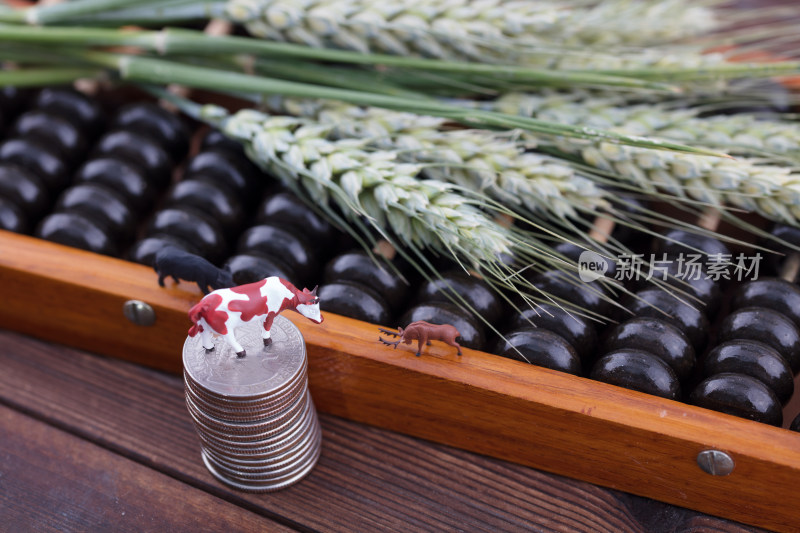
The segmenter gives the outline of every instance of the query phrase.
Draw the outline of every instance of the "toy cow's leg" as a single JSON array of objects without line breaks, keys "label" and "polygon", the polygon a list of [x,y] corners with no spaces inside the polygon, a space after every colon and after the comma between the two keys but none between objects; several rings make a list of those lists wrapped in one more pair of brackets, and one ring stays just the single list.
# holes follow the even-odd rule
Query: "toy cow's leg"
[{"label": "toy cow's leg", "polygon": [[202,325],[201,337],[202,343],[207,352],[213,351],[215,347],[213,341],[213,337],[211,333],[207,324]]},{"label": "toy cow's leg", "polygon": [[418,338],[418,349],[416,353],[416,357],[421,355],[421,351],[423,344],[428,345],[430,344],[426,335],[420,335]]},{"label": "toy cow's leg", "polygon": [[272,341],[270,334],[270,330],[272,326],[274,319],[275,315],[272,313],[267,313],[264,317],[262,324],[263,324],[262,337],[264,346],[268,346],[271,345]]},{"label": "toy cow's leg", "polygon": [[454,340],[453,340],[451,345],[455,347],[457,347],[457,355],[460,356],[462,355],[462,350],[460,344]]},{"label": "toy cow's leg", "polygon": [[237,357],[242,358],[246,356],[246,351],[236,339],[236,338],[232,331],[227,334],[223,335],[226,342],[233,348],[237,355]]},{"label": "toy cow's leg", "polygon": [[204,295],[208,295],[210,291],[209,290],[208,283],[204,283],[198,280],[197,284],[199,288]]},{"label": "toy cow's leg", "polygon": [[161,287],[165,287],[165,283],[164,282],[166,275],[159,272],[158,281],[159,286]]}]

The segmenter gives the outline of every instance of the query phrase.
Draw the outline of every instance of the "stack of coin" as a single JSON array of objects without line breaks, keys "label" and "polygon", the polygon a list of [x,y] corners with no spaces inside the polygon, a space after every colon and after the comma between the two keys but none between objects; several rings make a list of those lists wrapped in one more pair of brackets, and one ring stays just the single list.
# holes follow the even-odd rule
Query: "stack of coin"
[{"label": "stack of coin", "polygon": [[321,450],[321,432],[307,382],[305,343],[298,329],[286,318],[277,315],[271,329],[272,345],[264,347],[259,321],[253,321],[235,331],[236,338],[248,354],[240,359],[222,338],[215,339],[215,350],[205,351],[199,335],[187,338],[183,353],[184,375],[187,407],[198,433],[205,465],[216,478],[234,488],[254,492],[268,492],[286,487],[300,480],[314,468]]}]

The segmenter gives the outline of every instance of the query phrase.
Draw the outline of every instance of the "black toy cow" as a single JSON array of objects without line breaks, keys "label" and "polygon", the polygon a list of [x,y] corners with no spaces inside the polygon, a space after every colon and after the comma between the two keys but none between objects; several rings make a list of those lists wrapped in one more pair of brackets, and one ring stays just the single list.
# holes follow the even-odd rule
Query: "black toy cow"
[{"label": "black toy cow", "polygon": [[233,287],[234,283],[231,273],[217,267],[202,257],[171,246],[166,246],[156,253],[154,263],[154,268],[159,277],[158,282],[161,287],[165,286],[164,279],[169,276],[177,283],[181,280],[196,282],[203,293],[208,295],[210,286],[212,290]]}]

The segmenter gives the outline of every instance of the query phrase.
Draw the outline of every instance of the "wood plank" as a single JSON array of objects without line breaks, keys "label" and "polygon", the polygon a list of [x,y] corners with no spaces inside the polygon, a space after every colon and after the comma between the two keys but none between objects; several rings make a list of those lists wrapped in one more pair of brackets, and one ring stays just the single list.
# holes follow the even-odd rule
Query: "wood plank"
[{"label": "wood plank", "polygon": [[[448,347],[433,346],[423,358],[410,357],[406,350],[393,350],[376,342],[376,326],[327,313],[325,323],[316,325],[287,313],[300,329],[308,344],[310,384],[318,407],[321,411],[637,494],[774,529],[792,532],[800,516],[793,503],[799,494],[795,480],[800,473],[800,434],[470,350],[457,358]],[[0,284],[13,292],[0,309],[0,322],[7,327],[175,372],[180,369],[180,354],[187,324],[185,311],[198,297],[190,291],[159,289],[149,268],[0,231],[0,249],[18,247],[14,254],[0,255]],[[737,467],[731,476],[715,477],[703,474],[696,465],[696,454],[707,449],[721,449],[733,455]],[[156,328],[134,327],[121,316],[122,303],[131,296],[152,303],[159,318]]]},{"label": "wood plank", "polygon": [[[213,481],[199,460],[199,446],[183,403],[182,383],[178,378],[132,365],[36,341],[14,333],[0,332],[0,342],[6,348],[0,352],[0,402],[25,410],[117,452],[223,498],[260,513],[280,513],[280,519],[327,531],[377,530],[396,531],[436,530],[507,531],[531,530],[574,532],[656,532],[660,529],[645,528],[624,502],[645,500],[543,472],[323,415],[323,453],[317,468],[300,484],[275,494],[257,495],[233,492]],[[662,525],[667,532],[697,515],[673,507],[674,521]],[[714,523],[727,524],[724,520],[711,519]]]},{"label": "wood plank", "polygon": [[198,531],[292,531],[286,527],[104,449],[96,445],[0,405],[0,468],[2,472],[2,489],[0,493],[0,513],[3,531],[41,531],[45,530],[138,532],[191,530]]}]

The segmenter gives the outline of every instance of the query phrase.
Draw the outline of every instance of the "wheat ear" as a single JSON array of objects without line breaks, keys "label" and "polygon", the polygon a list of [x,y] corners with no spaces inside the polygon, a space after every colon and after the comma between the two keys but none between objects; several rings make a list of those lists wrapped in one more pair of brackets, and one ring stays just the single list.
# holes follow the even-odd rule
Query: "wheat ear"
[{"label": "wheat ear", "polygon": [[[508,1],[496,0],[402,0],[392,3],[357,0],[228,0],[225,11],[230,20],[244,25],[252,35],[271,40],[292,42],[320,48],[342,48],[366,53],[372,52],[511,64],[544,61],[549,64],[558,54],[544,54],[547,58],[529,56],[526,51],[568,46],[579,50],[586,47],[645,46],[675,42],[690,36],[703,35],[718,27],[719,23],[712,9],[694,6],[689,0],[646,1],[614,0],[603,2]],[[606,54],[602,68],[622,68],[626,63],[613,59],[616,54]],[[662,52],[660,61],[654,55],[638,65],[670,64]],[[587,57],[595,54],[576,53],[571,57],[585,69]],[[635,60],[636,54],[629,54],[628,63]]]},{"label": "wheat ear", "polygon": [[341,138],[354,138],[368,140],[371,146],[387,150],[398,150],[404,160],[429,164],[423,171],[428,176],[487,194],[502,204],[535,213],[548,213],[558,219],[578,217],[580,211],[594,212],[609,208],[608,193],[570,165],[554,157],[525,151],[515,140],[516,132],[501,134],[487,130],[473,129],[456,130],[445,129],[446,121],[440,118],[367,107],[360,107],[324,100],[315,101],[272,98],[269,102],[270,107],[295,115],[312,118],[320,123],[332,126],[331,134]]}]

